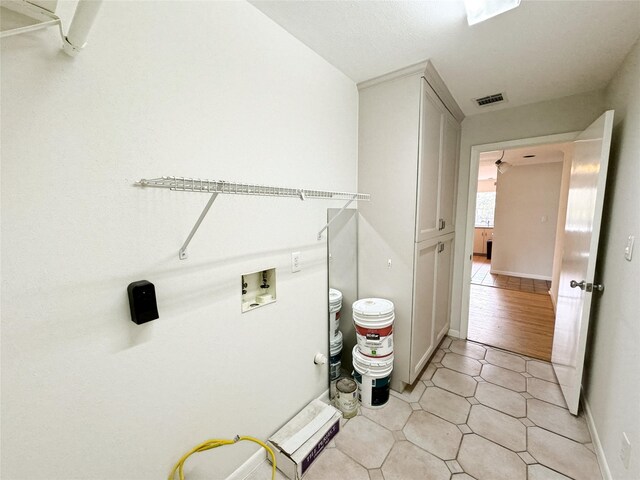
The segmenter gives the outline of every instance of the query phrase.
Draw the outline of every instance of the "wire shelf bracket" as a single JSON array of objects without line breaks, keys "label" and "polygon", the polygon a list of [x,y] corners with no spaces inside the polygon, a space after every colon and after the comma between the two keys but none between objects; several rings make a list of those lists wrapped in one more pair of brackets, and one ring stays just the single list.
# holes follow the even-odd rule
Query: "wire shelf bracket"
[{"label": "wire shelf bracket", "polygon": [[322,234],[339,214],[343,212],[353,201],[370,201],[370,194],[289,188],[214,180],[199,179],[183,177],[161,177],[152,179],[142,179],[135,183],[134,186],[143,187],[162,188],[177,191],[207,193],[211,196],[192,229],[179,251],[179,258],[183,260],[188,258],[187,251],[188,246],[210,209],[219,194],[229,194],[297,198],[303,201],[309,199],[348,200],[344,207],[320,231],[317,236],[318,240],[322,240]]},{"label": "wire shelf bracket", "polygon": [[316,239],[320,240],[322,239],[322,235],[325,230],[327,230],[331,223],[356,199],[356,195],[354,195],[342,208],[331,220],[327,222],[327,223],[319,232]]}]

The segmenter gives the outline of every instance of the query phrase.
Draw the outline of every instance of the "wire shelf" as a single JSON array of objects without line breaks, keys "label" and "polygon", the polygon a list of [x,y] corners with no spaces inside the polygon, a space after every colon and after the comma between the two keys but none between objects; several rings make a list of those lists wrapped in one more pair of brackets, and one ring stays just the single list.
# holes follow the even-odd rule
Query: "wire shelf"
[{"label": "wire shelf", "polygon": [[160,178],[142,179],[135,184],[142,187],[166,188],[175,191],[183,191],[192,192],[246,195],[280,197],[293,197],[303,199],[325,199],[370,201],[370,195],[368,194],[293,188],[234,182],[183,177],[165,176]]},{"label": "wire shelf", "polygon": [[[329,191],[320,190],[300,189],[234,182],[183,177],[166,176],[152,179],[142,179],[135,183],[135,186],[144,187],[162,188],[177,191],[208,193],[211,197],[179,251],[179,257],[182,261],[187,258],[187,247],[219,194],[229,194],[276,197],[289,197],[298,198],[301,200],[314,199],[344,200],[348,202],[341,208],[340,213],[355,201],[370,201],[370,194]],[[318,240],[321,240],[323,232],[327,229],[338,214],[321,229],[317,235]]]}]

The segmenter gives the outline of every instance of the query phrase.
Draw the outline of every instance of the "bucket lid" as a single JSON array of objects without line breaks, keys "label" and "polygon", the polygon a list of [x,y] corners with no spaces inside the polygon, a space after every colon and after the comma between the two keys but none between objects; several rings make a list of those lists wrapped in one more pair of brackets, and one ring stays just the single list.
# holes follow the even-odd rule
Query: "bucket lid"
[{"label": "bucket lid", "polygon": [[388,300],[379,298],[367,298],[365,299],[360,299],[353,303],[352,307],[353,311],[361,316],[369,316],[373,317],[386,316],[394,311],[394,303]]},{"label": "bucket lid", "polygon": [[342,302],[342,294],[339,290],[331,288],[329,290],[329,303],[332,304],[337,304]]}]

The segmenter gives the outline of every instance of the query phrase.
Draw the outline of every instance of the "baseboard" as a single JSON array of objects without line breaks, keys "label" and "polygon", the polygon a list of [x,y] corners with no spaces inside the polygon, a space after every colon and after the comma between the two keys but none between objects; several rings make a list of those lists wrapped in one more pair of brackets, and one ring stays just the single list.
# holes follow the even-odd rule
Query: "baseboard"
[{"label": "baseboard", "polygon": [[491,269],[490,272],[492,274],[497,274],[501,275],[518,277],[525,278],[541,280],[552,281],[552,277],[548,276],[532,274],[519,272],[513,272]]},{"label": "baseboard", "polygon": [[226,480],[242,480],[249,476],[249,474],[261,465],[266,459],[266,453],[265,449],[261,448],[252,455],[252,456],[239,467],[230,475],[228,476]]},{"label": "baseboard", "polygon": [[331,402],[330,399],[330,389],[327,389],[317,397],[317,400],[319,400],[323,402],[328,404]]},{"label": "baseboard", "polygon": [[455,330],[451,329],[448,332],[448,336],[458,338],[460,338],[460,334],[459,330]]},{"label": "baseboard", "polygon": [[[267,461],[266,453],[265,449],[261,448],[256,452],[246,461],[226,478],[226,480],[243,480],[252,472],[257,468],[265,461]],[[330,403],[330,397],[329,399],[330,392],[328,388],[317,397],[317,400],[323,401],[325,403]]]},{"label": "baseboard", "polygon": [[587,401],[583,393],[582,398],[582,402],[588,427],[592,440],[602,475],[604,480],[613,480],[600,439],[599,438],[591,410]]}]

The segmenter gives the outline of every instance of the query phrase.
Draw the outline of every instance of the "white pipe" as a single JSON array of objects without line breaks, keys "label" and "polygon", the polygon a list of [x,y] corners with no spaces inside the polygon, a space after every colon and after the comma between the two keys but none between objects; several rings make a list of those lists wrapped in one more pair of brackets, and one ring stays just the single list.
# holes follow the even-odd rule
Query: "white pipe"
[{"label": "white pipe", "polygon": [[86,41],[99,9],[102,4],[102,0],[79,0],[74,16],[67,35],[64,39],[63,44],[63,50],[69,55],[73,57],[77,55],[86,45]]}]

